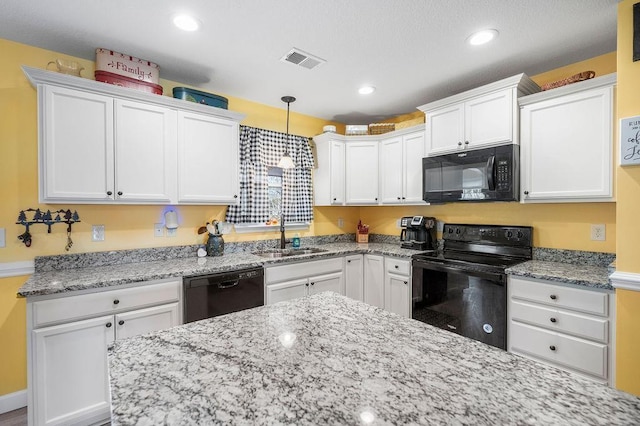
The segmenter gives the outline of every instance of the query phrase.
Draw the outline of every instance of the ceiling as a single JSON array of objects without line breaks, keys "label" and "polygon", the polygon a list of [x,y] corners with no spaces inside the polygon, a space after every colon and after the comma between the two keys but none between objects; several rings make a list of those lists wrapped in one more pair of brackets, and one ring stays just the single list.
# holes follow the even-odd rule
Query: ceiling
[{"label": "ceiling", "polygon": [[[77,0],[52,1],[38,0],[1,0],[0,37],[82,58],[95,59],[95,47],[104,47],[159,63],[162,78],[198,87],[203,90],[284,108],[280,98],[286,94],[298,98],[291,106],[292,111],[347,124],[366,124],[405,113],[415,112],[417,106],[522,72],[532,75],[616,50],[617,0],[228,0],[158,0],[151,2],[124,0],[97,1]],[[326,60],[324,64],[310,70],[280,60],[294,47]],[[183,32],[172,25],[172,17],[179,12],[189,12],[201,21],[201,29],[196,32]],[[498,29],[499,37],[487,45],[473,47],[464,42],[472,32],[489,28]],[[357,89],[366,83],[378,88],[372,95],[359,95]]]}]

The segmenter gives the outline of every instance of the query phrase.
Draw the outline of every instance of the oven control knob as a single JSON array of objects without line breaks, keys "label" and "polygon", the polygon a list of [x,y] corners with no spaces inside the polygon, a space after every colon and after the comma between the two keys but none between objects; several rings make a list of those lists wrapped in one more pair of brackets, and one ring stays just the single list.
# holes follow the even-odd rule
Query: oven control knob
[{"label": "oven control knob", "polygon": [[458,227],[456,230],[456,234],[459,235],[461,231],[460,230]]},{"label": "oven control knob", "polygon": [[511,231],[506,231],[506,236],[507,238],[511,238],[513,236],[513,232]]},{"label": "oven control knob", "polygon": [[520,239],[524,237],[524,235],[522,231],[518,231],[517,234],[517,238]]},{"label": "oven control knob", "polygon": [[451,228],[450,227],[448,231],[450,235],[451,234],[453,233],[453,229]]}]

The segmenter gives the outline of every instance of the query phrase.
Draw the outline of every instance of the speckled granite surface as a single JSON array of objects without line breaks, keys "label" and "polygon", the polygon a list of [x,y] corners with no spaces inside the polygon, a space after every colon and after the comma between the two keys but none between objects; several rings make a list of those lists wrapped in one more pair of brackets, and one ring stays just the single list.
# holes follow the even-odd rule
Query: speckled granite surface
[{"label": "speckled granite surface", "polygon": [[593,252],[587,251],[568,250],[545,248],[533,247],[533,260],[537,260],[551,262],[567,263],[581,265],[586,265],[601,266],[608,267],[615,259],[616,255],[612,253]]},{"label": "speckled granite surface", "polygon": [[[28,297],[115,286],[150,280],[206,274],[284,262],[305,261],[356,253],[370,253],[407,258],[419,251],[402,249],[398,245],[380,243],[358,244],[352,241],[346,242],[334,242],[316,246],[327,250],[327,252],[274,259],[266,259],[245,251],[235,252],[225,250],[225,256],[197,258],[195,252],[188,257],[126,263],[105,264],[105,259],[122,255],[106,252],[104,259],[100,254],[89,254],[91,259],[101,259],[94,264],[80,261],[84,267],[71,269],[57,268],[33,274],[18,291],[18,295]],[[273,244],[268,246],[257,246],[256,250],[275,247]],[[62,264],[68,261],[61,259]]]},{"label": "speckled granite surface", "polygon": [[581,265],[577,264],[532,260],[514,266],[507,269],[506,273],[510,275],[542,279],[548,280],[560,283],[565,283],[606,290],[614,290],[609,279],[609,269],[605,266],[597,266],[585,264]]},{"label": "speckled granite surface", "polygon": [[379,425],[419,424],[484,425],[640,425],[640,399],[560,370],[332,293],[321,294],[235,313],[116,342],[108,350],[113,425],[293,424],[300,425],[374,424]]}]

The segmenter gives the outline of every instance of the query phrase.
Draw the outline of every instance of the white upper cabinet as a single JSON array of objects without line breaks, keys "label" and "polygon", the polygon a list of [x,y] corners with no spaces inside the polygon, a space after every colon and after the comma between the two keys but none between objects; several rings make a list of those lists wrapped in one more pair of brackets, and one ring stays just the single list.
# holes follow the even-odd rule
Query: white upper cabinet
[{"label": "white upper cabinet", "polygon": [[167,204],[186,203],[227,204],[236,202],[238,191],[238,122],[243,118],[241,114],[168,97],[33,68],[23,67],[24,72],[38,90],[39,112],[39,193],[40,201],[45,203],[124,204]]},{"label": "white upper cabinet", "polygon": [[520,98],[521,112],[521,202],[531,202],[584,202],[613,201],[613,99],[616,74],[605,76]]},{"label": "white upper cabinet", "polygon": [[426,204],[422,199],[422,159],[424,155],[424,130],[408,134],[394,136],[381,142],[380,147],[380,200],[382,204]]},{"label": "white upper cabinet", "polygon": [[345,175],[346,189],[346,198],[345,203],[353,205],[374,204],[378,204],[378,155],[379,141],[362,141],[352,142],[350,141],[346,143],[345,152],[345,157],[346,171]]},{"label": "white upper cabinet", "polygon": [[[239,186],[238,141],[239,127],[238,123],[230,121],[195,113],[180,111],[178,115],[178,203],[225,203],[234,204],[238,202]],[[207,172],[203,178],[203,171]]]},{"label": "white upper cabinet", "polygon": [[120,201],[169,203],[175,201],[176,183],[176,111],[164,107],[137,102],[115,99],[115,181],[114,190],[115,199]]},{"label": "white upper cabinet", "polygon": [[523,73],[515,76],[456,95],[418,107],[426,116],[426,156],[455,152],[459,150],[472,149],[511,143],[518,143],[518,109],[516,101],[518,97],[540,91],[538,86]]},{"label": "white upper cabinet", "polygon": [[345,142],[334,138],[335,134],[324,134],[313,138],[316,148],[318,163],[313,175],[314,195],[314,205],[321,206],[340,205],[344,205],[345,199]]}]

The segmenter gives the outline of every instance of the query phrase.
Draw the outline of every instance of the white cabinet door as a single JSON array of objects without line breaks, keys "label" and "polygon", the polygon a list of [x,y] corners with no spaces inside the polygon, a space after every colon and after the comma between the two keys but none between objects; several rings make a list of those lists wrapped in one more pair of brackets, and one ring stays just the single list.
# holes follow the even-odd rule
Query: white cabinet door
[{"label": "white cabinet door", "polygon": [[180,324],[182,322],[179,316],[179,307],[178,303],[173,303],[119,314],[115,316],[116,337],[120,339],[135,336],[153,331],[167,329]]},{"label": "white cabinet door", "polygon": [[344,287],[344,276],[343,272],[337,272],[319,276],[314,276],[309,278],[309,294],[314,294],[329,291],[335,292],[339,294],[344,295],[345,294]]},{"label": "white cabinet door", "polygon": [[403,139],[400,135],[396,137],[380,142],[380,201],[384,204],[400,204],[403,200],[403,177],[404,173],[403,160]]},{"label": "white cabinet door", "polygon": [[364,301],[364,282],[363,259],[363,255],[360,254],[356,255],[345,256],[345,295],[350,298],[361,301]]},{"label": "white cabinet door", "polygon": [[455,104],[426,113],[426,132],[427,150],[430,155],[454,151],[463,147],[464,131],[464,104]]},{"label": "white cabinet door", "polygon": [[107,368],[107,346],[114,340],[114,317],[112,315],[39,329],[32,331],[32,347],[34,352],[33,383],[35,391],[34,407],[30,407],[30,415],[36,416],[32,420],[39,425],[69,424],[77,422],[86,424],[109,417],[110,401]]},{"label": "white cabinet door", "polygon": [[398,314],[407,318],[411,318],[410,303],[411,305],[410,294],[410,288],[409,277],[388,273],[385,274],[385,294],[384,298],[385,310]]},{"label": "white cabinet door", "polygon": [[412,203],[425,204],[422,197],[422,159],[425,155],[425,133],[421,132],[410,134],[403,137],[403,192],[402,199],[403,203]]},{"label": "white cabinet door", "polygon": [[40,182],[40,202],[78,201],[82,202],[111,200],[115,193],[114,185],[113,132],[113,102],[112,98],[80,91],[52,86],[41,86],[39,99],[41,103],[39,108],[40,136],[39,174]]},{"label": "white cabinet door", "polygon": [[345,178],[346,182],[346,204],[378,204],[378,153],[379,141],[361,141],[359,142],[350,142],[346,144],[346,174]]},{"label": "white cabinet door", "polygon": [[176,168],[175,164],[176,150],[176,111],[164,107],[123,100],[115,100],[115,177],[115,192],[116,200],[123,201],[173,203],[176,199]]},{"label": "white cabinet door", "polygon": [[330,204],[337,205],[341,205],[345,203],[345,143],[338,141],[332,141],[330,147]]},{"label": "white cabinet door", "polygon": [[266,286],[266,300],[265,304],[268,305],[279,302],[306,296],[308,293],[309,282],[307,278],[292,280],[283,282],[276,284],[270,284]]},{"label": "white cabinet door", "polygon": [[384,309],[384,260],[383,256],[366,254],[364,257],[364,302]]},{"label": "white cabinet door", "polygon": [[236,122],[189,112],[178,112],[178,157],[179,203],[237,204],[239,191],[239,126]]},{"label": "white cabinet door", "polygon": [[512,94],[512,90],[508,89],[492,93],[469,100],[465,104],[465,138],[464,142],[467,148],[476,148],[488,145],[494,145],[498,143],[508,143],[512,141],[513,137],[512,119],[514,106]]},{"label": "white cabinet door", "polygon": [[613,200],[612,173],[612,148],[613,86],[607,86],[523,105],[521,112],[521,142],[522,146],[521,197],[522,202],[558,202],[609,201]]}]

